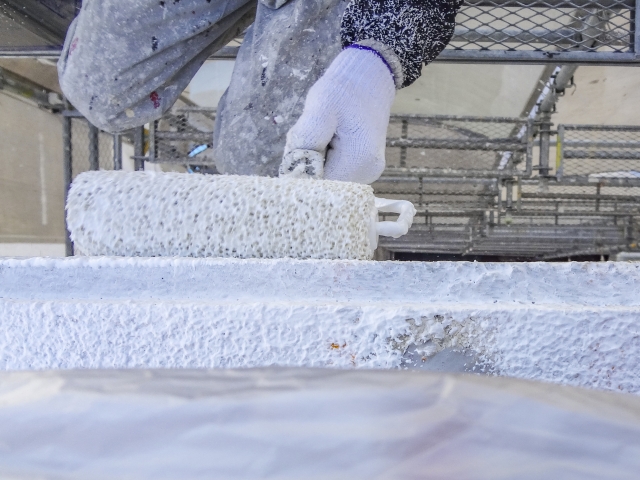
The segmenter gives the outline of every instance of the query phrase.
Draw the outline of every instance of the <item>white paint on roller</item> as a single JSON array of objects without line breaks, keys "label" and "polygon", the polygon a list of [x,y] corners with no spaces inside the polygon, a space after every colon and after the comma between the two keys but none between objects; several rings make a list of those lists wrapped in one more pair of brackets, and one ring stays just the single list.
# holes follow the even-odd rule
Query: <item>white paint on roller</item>
[{"label": "white paint on roller", "polygon": [[79,258],[65,259],[0,260],[0,369],[176,367],[253,367],[277,365],[352,368],[396,368],[423,359],[404,355],[411,349],[428,359],[450,349],[467,351],[480,362],[477,367],[501,375],[595,388],[640,393],[640,265],[631,263],[547,263],[519,264],[442,263],[209,259]]},{"label": "white paint on roller", "polygon": [[77,251],[85,255],[225,257],[252,258],[318,258],[363,259],[371,258],[373,250],[369,238],[370,217],[375,203],[372,187],[355,183],[240,176],[208,176],[173,173],[133,172],[84,172],[74,180],[68,196],[67,209],[68,226]]}]

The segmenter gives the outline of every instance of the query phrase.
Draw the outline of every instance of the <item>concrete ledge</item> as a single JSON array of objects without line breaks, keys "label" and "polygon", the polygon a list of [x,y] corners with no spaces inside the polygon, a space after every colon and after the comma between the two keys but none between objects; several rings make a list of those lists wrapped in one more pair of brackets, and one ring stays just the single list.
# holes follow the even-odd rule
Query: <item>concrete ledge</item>
[{"label": "concrete ledge", "polygon": [[274,365],[388,368],[429,366],[443,352],[462,351],[468,354],[467,371],[482,370],[501,375],[640,393],[640,265],[628,263],[548,263],[520,264],[360,262],[335,261],[75,258],[71,259],[0,260],[0,369],[172,367],[252,367]]}]

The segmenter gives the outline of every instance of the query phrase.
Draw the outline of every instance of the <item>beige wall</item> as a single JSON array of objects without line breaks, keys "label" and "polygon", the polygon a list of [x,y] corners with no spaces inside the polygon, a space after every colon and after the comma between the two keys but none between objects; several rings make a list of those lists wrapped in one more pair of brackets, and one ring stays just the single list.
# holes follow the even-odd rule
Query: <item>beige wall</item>
[{"label": "beige wall", "polygon": [[544,67],[535,65],[463,65],[434,63],[423,68],[421,77],[411,86],[399,91],[392,109],[393,113],[427,114],[438,115],[506,116],[520,116],[524,107],[540,76]]},{"label": "beige wall", "polygon": [[567,90],[565,96],[560,99],[557,108],[558,113],[553,116],[554,123],[572,123],[622,125],[640,125],[640,67],[618,67],[580,66],[574,77],[576,87]]},{"label": "beige wall", "polygon": [[25,102],[0,93],[0,243],[57,243],[64,242],[64,234],[62,142],[62,124],[59,118]]}]

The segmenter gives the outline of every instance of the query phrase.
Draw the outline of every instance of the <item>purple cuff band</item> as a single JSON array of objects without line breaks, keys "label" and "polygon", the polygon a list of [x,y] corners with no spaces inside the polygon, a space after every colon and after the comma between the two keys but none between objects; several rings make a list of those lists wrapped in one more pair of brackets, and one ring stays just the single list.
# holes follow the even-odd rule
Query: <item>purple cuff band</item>
[{"label": "purple cuff band", "polygon": [[374,53],[377,57],[381,59],[386,66],[390,72],[395,83],[395,75],[392,68],[384,57],[375,49],[370,47],[357,44],[352,44],[344,48],[344,50],[352,48],[367,51]]}]

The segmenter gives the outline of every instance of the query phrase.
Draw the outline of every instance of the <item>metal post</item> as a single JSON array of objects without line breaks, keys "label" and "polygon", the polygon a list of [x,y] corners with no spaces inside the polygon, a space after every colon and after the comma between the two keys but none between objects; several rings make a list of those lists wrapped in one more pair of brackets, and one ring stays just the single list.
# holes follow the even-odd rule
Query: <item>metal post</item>
[{"label": "metal post", "polygon": [[563,94],[566,87],[570,85],[573,76],[578,67],[575,65],[563,65],[558,72],[550,85],[550,90],[540,105],[539,111],[542,115],[546,113],[550,114],[553,112],[559,95]]},{"label": "metal post", "polygon": [[99,170],[99,132],[98,128],[92,125],[89,125],[89,166],[90,170],[95,171]]},{"label": "metal post", "polygon": [[144,125],[135,129],[134,130],[134,156],[135,170],[140,171],[144,170],[144,148],[145,138]]},{"label": "metal post", "polygon": [[540,120],[539,135],[540,133],[540,146],[539,171],[540,176],[545,177],[549,175],[549,155],[551,128],[551,115],[554,111],[558,97],[563,94],[566,88],[571,84],[571,80],[578,67],[574,65],[563,65],[549,84],[549,92],[542,101],[539,108],[538,113]]},{"label": "metal post", "polygon": [[[64,192],[64,201],[65,207],[67,201],[68,193],[72,180],[72,118],[63,115],[63,158]],[[74,249],[70,238],[70,234],[68,229],[65,214],[65,256],[74,256]]]},{"label": "metal post", "polygon": [[551,117],[549,113],[543,113],[541,117],[539,135],[540,140],[539,165],[539,175],[545,177],[549,175],[550,168],[549,167],[550,139],[551,125]]},{"label": "metal post", "polygon": [[158,128],[159,122],[155,121],[150,124],[148,143],[149,141],[149,147],[148,151],[149,161],[153,162],[157,159],[156,144],[156,132]]},{"label": "metal post", "polygon": [[501,224],[502,208],[502,195],[503,179],[499,178],[498,181],[498,189],[497,216],[497,224],[499,225]]},{"label": "metal post", "polygon": [[113,157],[114,170],[122,170],[122,136],[119,134],[115,134],[113,137],[113,149],[114,159]]},{"label": "metal post", "polygon": [[[404,145],[400,150],[400,167],[405,167],[406,165],[407,149]],[[403,139],[407,139],[408,137],[408,121],[406,120],[402,120],[401,134],[401,138]]]},{"label": "metal post", "polygon": [[632,29],[634,37],[634,42],[633,40],[634,47],[634,51],[636,59],[640,59],[640,33],[638,27],[640,24],[640,0],[636,0],[635,5],[635,11],[633,14],[634,21],[633,22]]},{"label": "metal post", "polygon": [[563,163],[564,157],[563,152],[564,138],[564,134],[565,130],[564,125],[559,125],[558,127],[556,143],[556,176],[558,179],[562,179],[564,166]]},{"label": "metal post", "polygon": [[524,175],[527,177],[531,177],[533,168],[533,141],[534,128],[533,119],[529,118],[527,122],[526,143],[527,141],[526,158],[526,169]]}]

